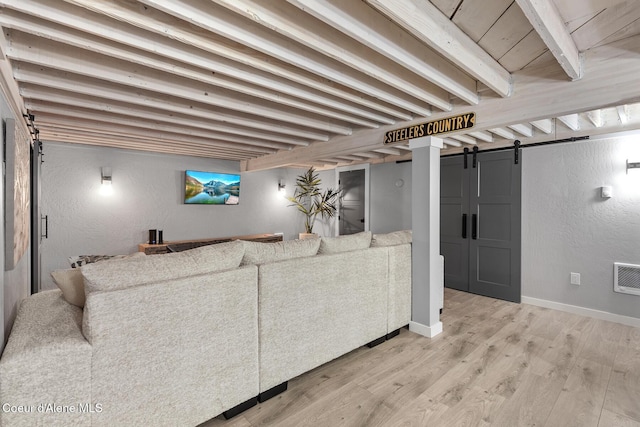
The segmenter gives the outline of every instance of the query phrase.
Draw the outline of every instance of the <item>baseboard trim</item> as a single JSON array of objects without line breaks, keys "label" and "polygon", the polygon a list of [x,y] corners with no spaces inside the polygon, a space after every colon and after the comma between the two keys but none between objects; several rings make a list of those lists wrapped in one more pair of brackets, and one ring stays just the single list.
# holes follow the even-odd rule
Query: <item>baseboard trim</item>
[{"label": "baseboard trim", "polygon": [[431,326],[427,326],[410,320],[409,327],[410,331],[424,336],[430,338],[432,338],[439,334],[443,332],[443,326],[442,322],[438,322]]},{"label": "baseboard trim", "polygon": [[634,327],[640,327],[640,318],[636,318],[588,308],[561,303],[557,302],[530,297],[522,296],[521,303],[528,304],[553,309],[594,318],[618,323],[628,325]]}]

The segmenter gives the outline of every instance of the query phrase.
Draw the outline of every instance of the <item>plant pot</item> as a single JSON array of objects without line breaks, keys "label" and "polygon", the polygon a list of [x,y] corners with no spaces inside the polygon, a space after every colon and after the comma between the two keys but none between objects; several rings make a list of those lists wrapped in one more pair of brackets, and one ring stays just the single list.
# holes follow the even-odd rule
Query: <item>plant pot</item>
[{"label": "plant pot", "polygon": [[314,233],[299,233],[299,239],[307,239],[318,238],[318,234]]}]

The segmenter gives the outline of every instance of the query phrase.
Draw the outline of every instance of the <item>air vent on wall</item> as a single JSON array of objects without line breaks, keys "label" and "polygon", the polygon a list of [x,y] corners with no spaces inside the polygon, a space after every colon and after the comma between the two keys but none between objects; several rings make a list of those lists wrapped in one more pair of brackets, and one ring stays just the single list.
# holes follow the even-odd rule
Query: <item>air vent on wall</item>
[{"label": "air vent on wall", "polygon": [[629,294],[640,295],[640,265],[627,264],[623,263],[614,263],[614,291],[616,292]]}]

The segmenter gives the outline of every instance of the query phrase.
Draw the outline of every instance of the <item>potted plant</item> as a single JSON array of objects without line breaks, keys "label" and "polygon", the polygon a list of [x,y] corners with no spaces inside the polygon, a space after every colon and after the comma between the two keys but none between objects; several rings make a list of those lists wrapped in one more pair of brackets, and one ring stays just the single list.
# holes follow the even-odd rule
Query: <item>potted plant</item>
[{"label": "potted plant", "polygon": [[299,238],[315,236],[313,229],[317,216],[320,215],[322,219],[331,218],[335,215],[340,194],[340,190],[331,188],[321,191],[321,180],[316,172],[314,167],[310,167],[304,174],[298,176],[296,180],[296,188],[293,195],[286,198],[293,203],[289,206],[294,206],[305,215],[305,233],[300,233]]}]

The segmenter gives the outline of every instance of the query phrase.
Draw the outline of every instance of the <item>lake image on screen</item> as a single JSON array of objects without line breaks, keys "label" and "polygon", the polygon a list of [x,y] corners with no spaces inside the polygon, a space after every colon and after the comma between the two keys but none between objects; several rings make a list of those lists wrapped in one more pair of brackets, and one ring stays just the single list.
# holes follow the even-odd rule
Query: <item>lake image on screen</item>
[{"label": "lake image on screen", "polygon": [[193,171],[185,171],[185,204],[239,204],[240,180],[240,175]]}]

